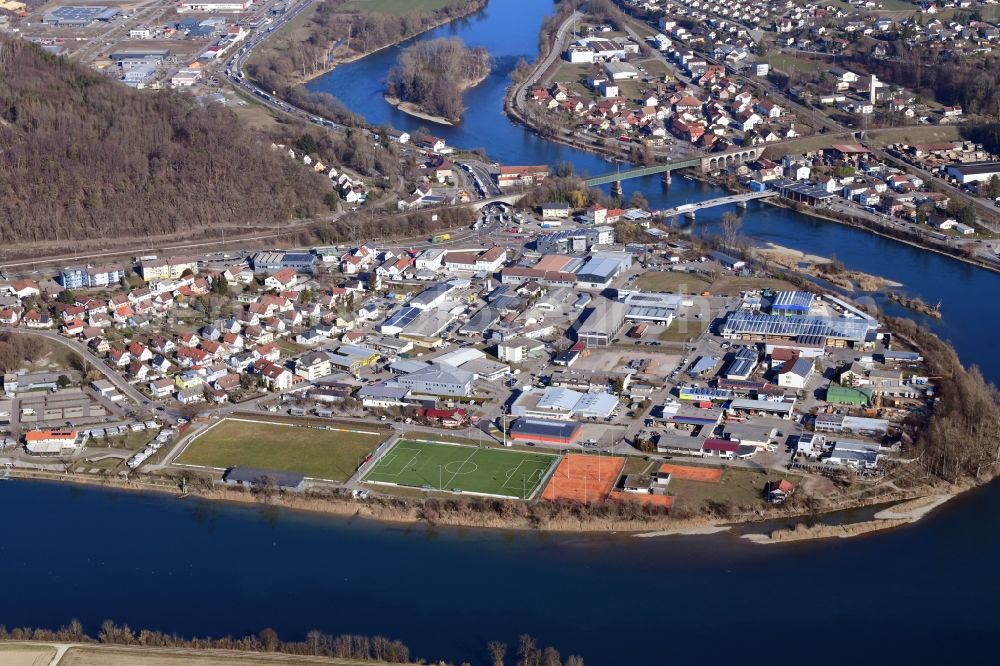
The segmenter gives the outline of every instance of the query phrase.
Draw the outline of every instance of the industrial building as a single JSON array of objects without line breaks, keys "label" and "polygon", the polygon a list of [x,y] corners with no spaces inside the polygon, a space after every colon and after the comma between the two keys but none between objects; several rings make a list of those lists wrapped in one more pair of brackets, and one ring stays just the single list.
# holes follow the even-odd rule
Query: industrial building
[{"label": "industrial building", "polygon": [[544,418],[552,418],[563,420],[595,418],[603,419],[612,415],[619,403],[618,397],[607,393],[584,393],[561,387],[548,387],[540,391],[529,387],[522,391],[511,407],[511,414],[517,416]]},{"label": "industrial building", "polygon": [[885,435],[888,431],[889,423],[886,419],[863,417],[839,414],[819,414],[815,417],[814,428],[818,432],[851,433],[872,436]]},{"label": "industrial building", "polygon": [[829,346],[859,345],[873,339],[878,327],[878,322],[871,320],[839,317],[805,316],[789,317],[767,314],[738,311],[730,314],[721,327],[721,335],[728,339],[739,339],[751,341],[763,341],[770,338],[780,338],[793,339],[802,336],[818,336],[826,338]]},{"label": "industrial building", "polygon": [[989,182],[993,176],[1000,176],[1000,162],[994,161],[987,162],[973,162],[952,164],[947,167],[947,174],[963,185],[976,182]]},{"label": "industrial building", "polygon": [[585,264],[576,271],[577,283],[584,287],[601,288],[607,287],[613,279],[631,266],[631,255],[622,252],[610,253],[594,253]]},{"label": "industrial building", "polygon": [[826,458],[828,463],[860,467],[875,468],[882,455],[878,444],[852,440],[836,440]]},{"label": "industrial building", "polygon": [[579,324],[576,334],[576,339],[589,347],[605,347],[609,346],[617,334],[622,330],[628,310],[628,306],[621,302],[602,299],[591,308],[586,311]]},{"label": "industrial building", "polygon": [[59,27],[83,27],[97,21],[109,22],[120,13],[120,9],[103,6],[95,5],[93,6],[58,6],[43,15],[42,23]]},{"label": "industrial building", "polygon": [[811,292],[801,291],[782,291],[776,293],[771,306],[771,312],[777,315],[790,316],[805,315],[809,313],[813,302],[814,296]]},{"label": "industrial building", "polygon": [[564,230],[542,234],[536,240],[536,250],[543,254],[582,253],[589,251],[594,245],[611,245],[615,243],[615,234],[614,227],[606,225],[599,226]]},{"label": "industrial building", "polygon": [[200,13],[216,12],[225,13],[236,13],[246,11],[254,4],[254,0],[194,0],[190,1],[182,0],[177,6],[176,12],[181,13],[187,12]]},{"label": "industrial building", "polygon": [[397,335],[404,331],[408,325],[412,323],[423,311],[415,307],[407,306],[397,311],[385,320],[379,327],[379,332],[385,335]]},{"label": "industrial building", "polygon": [[577,439],[582,429],[580,423],[530,418],[518,418],[511,424],[510,433],[511,438],[516,441],[528,441],[561,444],[570,444]]},{"label": "industrial building", "polygon": [[737,380],[747,380],[758,366],[759,360],[758,351],[749,347],[741,347],[735,351],[732,359],[723,374],[726,379]]},{"label": "industrial building", "polygon": [[429,310],[437,307],[443,303],[449,295],[455,288],[451,283],[438,283],[424,290],[412,297],[408,304],[410,307],[417,308],[421,310]]},{"label": "industrial building", "polygon": [[781,402],[769,400],[741,399],[735,399],[729,405],[728,410],[734,414],[752,416],[756,415],[777,417],[785,419],[791,419],[794,411],[794,402]]},{"label": "industrial building", "polygon": [[285,268],[291,268],[300,273],[313,273],[319,259],[317,255],[310,253],[277,252],[269,251],[255,253],[251,258],[251,264],[254,271],[272,273],[279,271]]},{"label": "industrial building", "polygon": [[467,396],[471,394],[474,375],[470,372],[455,368],[437,365],[431,365],[416,372],[398,377],[394,382],[416,394],[460,396]]}]

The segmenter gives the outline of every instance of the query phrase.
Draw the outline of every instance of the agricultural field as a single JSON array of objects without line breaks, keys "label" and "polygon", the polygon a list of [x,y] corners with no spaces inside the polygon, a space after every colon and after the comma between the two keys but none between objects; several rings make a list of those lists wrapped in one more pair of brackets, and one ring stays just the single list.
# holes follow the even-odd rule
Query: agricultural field
[{"label": "agricultural field", "polygon": [[299,473],[311,478],[343,482],[350,478],[360,463],[384,439],[382,435],[354,431],[336,430],[300,425],[258,422],[238,419],[226,419],[191,442],[176,461],[180,464],[223,469],[238,465],[278,471]]},{"label": "agricultural field", "polygon": [[414,440],[400,440],[377,462],[363,480],[370,483],[520,498],[531,498],[559,456],[553,455]]}]

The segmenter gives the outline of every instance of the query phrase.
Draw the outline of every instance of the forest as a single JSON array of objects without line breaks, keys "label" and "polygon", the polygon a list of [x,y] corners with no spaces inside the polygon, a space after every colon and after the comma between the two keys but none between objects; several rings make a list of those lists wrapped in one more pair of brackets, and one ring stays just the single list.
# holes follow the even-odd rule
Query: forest
[{"label": "forest", "polygon": [[388,73],[386,88],[388,96],[414,105],[421,111],[453,121],[460,120],[464,107],[462,95],[464,90],[478,83],[488,75],[490,70],[490,55],[484,47],[469,48],[460,39],[452,37],[419,42],[409,47],[400,54],[395,65]]},{"label": "forest", "polygon": [[915,344],[926,360],[931,376],[935,377],[937,403],[926,427],[920,433],[916,442],[922,467],[932,475],[953,483],[966,479],[989,480],[996,474],[1000,460],[1000,449],[996,435],[1000,428],[1000,394],[995,386],[987,382],[978,367],[964,368],[955,350],[926,328],[919,327],[910,319],[893,319],[893,328]]},{"label": "forest", "polygon": [[204,107],[188,96],[166,91],[135,91],[89,71],[73,62],[50,55],[31,42],[0,36],[0,148],[4,157],[0,173],[0,238],[4,243],[138,237],[198,230],[229,221],[251,226],[327,214],[328,181],[286,158],[244,127],[234,113],[220,105]]}]

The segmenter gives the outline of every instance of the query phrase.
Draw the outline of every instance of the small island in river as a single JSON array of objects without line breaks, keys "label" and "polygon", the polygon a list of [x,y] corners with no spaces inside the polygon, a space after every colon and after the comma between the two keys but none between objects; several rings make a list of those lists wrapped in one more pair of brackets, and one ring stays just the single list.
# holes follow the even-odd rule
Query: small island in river
[{"label": "small island in river", "polygon": [[464,91],[482,82],[490,74],[490,56],[483,47],[469,48],[458,38],[443,38],[416,43],[402,52],[395,65],[389,72],[386,84],[386,100],[403,111],[430,121],[445,124],[460,122],[464,107],[462,96]]}]

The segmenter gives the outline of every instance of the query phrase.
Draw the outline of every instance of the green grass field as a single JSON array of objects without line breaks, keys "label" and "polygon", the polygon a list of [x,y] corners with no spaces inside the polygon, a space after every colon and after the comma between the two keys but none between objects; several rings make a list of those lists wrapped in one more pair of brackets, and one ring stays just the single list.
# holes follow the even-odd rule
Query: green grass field
[{"label": "green grass field", "polygon": [[280,471],[297,472],[308,477],[343,482],[351,476],[361,460],[373,450],[384,437],[357,432],[333,431],[316,428],[226,419],[190,443],[176,462],[184,464],[220,468],[227,468],[238,465]]},{"label": "green grass field", "polygon": [[692,320],[684,319],[682,320],[675,320],[665,329],[658,335],[658,340],[668,342],[685,342],[700,337],[704,332],[707,327],[707,322],[700,320]]},{"label": "green grass field", "polygon": [[550,467],[558,460],[558,456],[534,453],[409,440],[400,440],[381,458],[364,478],[366,482],[504,496],[521,498],[533,496]]},{"label": "green grass field", "polygon": [[637,288],[647,291],[661,291],[694,294],[699,294],[707,288],[709,280],[701,275],[679,271],[651,271],[641,274],[636,283]]},{"label": "green grass field", "polygon": [[799,72],[804,72],[811,73],[820,71],[826,68],[825,63],[785,53],[777,52],[766,55],[763,59],[775,69],[787,73],[793,69]]}]

